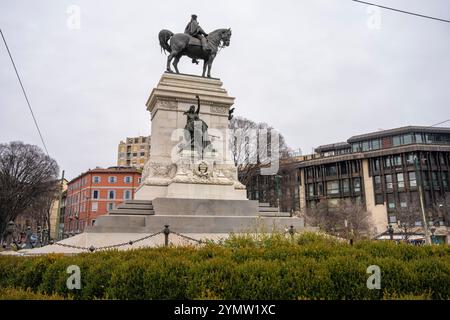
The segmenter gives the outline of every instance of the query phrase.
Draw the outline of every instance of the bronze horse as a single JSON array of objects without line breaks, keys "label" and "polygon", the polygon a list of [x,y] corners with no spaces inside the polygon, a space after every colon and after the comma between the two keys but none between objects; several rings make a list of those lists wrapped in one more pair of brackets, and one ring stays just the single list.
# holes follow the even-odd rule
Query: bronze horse
[{"label": "bronze horse", "polygon": [[174,34],[170,31],[164,29],[160,31],[158,36],[161,48],[170,53],[167,59],[167,72],[173,72],[170,67],[170,62],[174,59],[173,63],[176,73],[180,73],[177,66],[181,56],[185,55],[193,59],[200,59],[204,60],[202,77],[203,75],[204,78],[207,67],[208,69],[207,77],[211,77],[211,67],[219,48],[229,46],[231,35],[231,29],[218,29],[208,34],[207,38],[208,50],[203,50],[201,46],[200,40],[183,33]]}]

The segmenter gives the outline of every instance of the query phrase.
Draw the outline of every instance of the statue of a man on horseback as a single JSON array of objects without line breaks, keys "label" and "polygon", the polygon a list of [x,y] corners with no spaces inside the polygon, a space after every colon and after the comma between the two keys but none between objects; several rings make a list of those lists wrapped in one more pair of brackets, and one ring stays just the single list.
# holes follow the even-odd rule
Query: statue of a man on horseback
[{"label": "statue of a man on horseback", "polygon": [[200,26],[197,20],[197,15],[193,14],[191,17],[191,20],[187,25],[184,32],[185,33],[200,40],[201,42],[202,48],[205,52],[207,49],[207,41],[205,37],[209,36],[208,35]]},{"label": "statue of a man on horseback", "polygon": [[193,63],[198,63],[198,59],[204,60],[202,77],[204,77],[207,69],[207,76],[211,78],[211,67],[219,48],[229,46],[231,35],[231,29],[218,29],[208,34],[200,27],[196,15],[192,15],[191,20],[186,27],[184,33],[175,34],[168,30],[164,29],[160,31],[158,36],[161,48],[169,53],[167,60],[167,72],[172,72],[170,65],[173,59],[173,66],[178,74],[179,72],[177,65],[181,56],[185,55],[191,58]]}]

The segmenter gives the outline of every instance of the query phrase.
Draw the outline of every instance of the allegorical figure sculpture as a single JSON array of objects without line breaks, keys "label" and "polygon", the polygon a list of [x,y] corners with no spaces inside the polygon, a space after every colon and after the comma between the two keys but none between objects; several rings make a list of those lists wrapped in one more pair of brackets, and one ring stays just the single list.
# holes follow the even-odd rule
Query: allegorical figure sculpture
[{"label": "allegorical figure sculpture", "polygon": [[195,106],[191,105],[188,111],[184,112],[187,117],[187,121],[185,127],[185,140],[187,144],[186,146],[190,147],[190,150],[195,150],[203,155],[204,150],[209,147],[211,143],[210,138],[207,131],[208,130],[208,126],[204,121],[199,118],[200,108],[200,99],[197,94],[197,110],[195,110]]},{"label": "allegorical figure sculpture", "polygon": [[191,58],[193,63],[198,63],[198,59],[204,60],[202,77],[204,77],[206,72],[208,77],[211,77],[211,67],[219,48],[229,46],[231,35],[231,29],[218,29],[208,34],[200,27],[196,15],[192,15],[191,21],[188,24],[185,29],[185,33],[179,33],[175,34],[168,30],[164,29],[160,31],[158,36],[161,48],[169,53],[166,70],[172,72],[170,65],[173,59],[173,66],[176,72],[180,73],[177,66],[180,58],[185,55]]}]

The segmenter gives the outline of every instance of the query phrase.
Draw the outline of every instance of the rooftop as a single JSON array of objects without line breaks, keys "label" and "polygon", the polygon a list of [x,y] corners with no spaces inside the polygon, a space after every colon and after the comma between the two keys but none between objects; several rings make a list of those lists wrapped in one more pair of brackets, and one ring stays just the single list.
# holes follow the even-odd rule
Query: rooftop
[{"label": "rooftop", "polygon": [[362,141],[370,139],[374,139],[394,135],[400,134],[417,132],[418,133],[443,133],[450,134],[450,127],[441,127],[419,126],[405,126],[403,127],[395,128],[386,130],[382,130],[375,132],[353,136],[348,139],[347,142],[350,143]]}]

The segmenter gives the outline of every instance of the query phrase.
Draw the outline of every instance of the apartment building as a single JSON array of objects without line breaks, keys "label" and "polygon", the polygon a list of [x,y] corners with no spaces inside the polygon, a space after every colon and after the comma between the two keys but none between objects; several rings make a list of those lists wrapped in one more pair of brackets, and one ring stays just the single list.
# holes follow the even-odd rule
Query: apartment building
[{"label": "apartment building", "polygon": [[120,141],[118,147],[117,166],[124,166],[133,167],[142,170],[150,155],[150,136],[141,136],[137,137],[127,137],[125,141]]},{"label": "apartment building", "polygon": [[97,217],[105,214],[109,211],[114,209],[117,205],[125,201],[134,199],[136,188],[140,185],[141,173],[138,169],[127,167],[111,167],[106,169],[100,168],[89,170],[72,180],[68,184],[63,218],[64,224],[64,233],[66,236],[83,232],[86,226],[93,225]]}]

